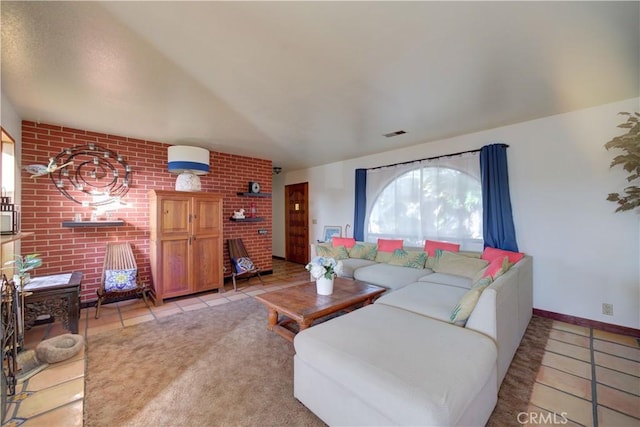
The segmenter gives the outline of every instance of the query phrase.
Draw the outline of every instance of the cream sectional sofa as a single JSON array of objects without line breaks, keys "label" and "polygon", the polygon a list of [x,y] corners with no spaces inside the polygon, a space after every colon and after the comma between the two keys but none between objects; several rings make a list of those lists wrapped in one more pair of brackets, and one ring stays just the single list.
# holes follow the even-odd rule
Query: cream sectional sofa
[{"label": "cream sectional sofa", "polygon": [[294,378],[294,395],[328,425],[484,425],[495,407],[499,388],[532,315],[532,257],[525,256],[483,290],[464,327],[450,322],[452,309],[472,286],[472,279],[451,273],[434,272],[431,268],[419,269],[386,264],[369,260],[343,260],[346,275],[356,279],[386,287],[388,291],[373,304],[302,331],[295,337]]}]

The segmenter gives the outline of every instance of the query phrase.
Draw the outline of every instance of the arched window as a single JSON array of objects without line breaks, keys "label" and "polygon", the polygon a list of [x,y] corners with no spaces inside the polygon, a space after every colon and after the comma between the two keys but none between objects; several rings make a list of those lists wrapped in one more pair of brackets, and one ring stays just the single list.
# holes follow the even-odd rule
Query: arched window
[{"label": "arched window", "polygon": [[387,170],[387,180],[372,180],[379,190],[368,188],[368,200],[370,200],[366,224],[366,240],[374,242],[379,238],[390,238],[403,239],[406,246],[422,246],[425,240],[439,240],[460,243],[463,250],[482,250],[482,195],[477,155],[461,162],[449,159],[443,162],[430,161],[401,168],[390,174]]}]

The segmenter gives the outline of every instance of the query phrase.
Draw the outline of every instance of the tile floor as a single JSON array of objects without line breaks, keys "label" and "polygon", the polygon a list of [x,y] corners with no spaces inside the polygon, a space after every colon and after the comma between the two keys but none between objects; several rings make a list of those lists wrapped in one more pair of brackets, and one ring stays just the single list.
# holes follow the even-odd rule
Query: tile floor
[{"label": "tile floor", "polygon": [[[556,321],[546,346],[546,350],[530,400],[529,414],[521,416],[520,422],[527,425],[554,424],[593,426],[640,426],[640,339]],[[11,398],[3,426],[82,426],[85,364],[84,353],[69,360],[54,364],[17,386],[16,395]],[[81,313],[80,332],[87,336],[154,320],[181,312],[211,307],[299,283],[308,280],[308,274],[302,266],[274,259],[273,274],[264,277],[266,287],[261,286],[257,279],[241,282],[236,293],[228,283],[224,293],[213,292],[169,301],[159,307],[147,308],[139,299],[103,305],[100,319],[94,319],[95,308],[84,309]],[[66,332],[58,322],[34,327],[25,335],[25,348],[34,348],[38,341]]]}]

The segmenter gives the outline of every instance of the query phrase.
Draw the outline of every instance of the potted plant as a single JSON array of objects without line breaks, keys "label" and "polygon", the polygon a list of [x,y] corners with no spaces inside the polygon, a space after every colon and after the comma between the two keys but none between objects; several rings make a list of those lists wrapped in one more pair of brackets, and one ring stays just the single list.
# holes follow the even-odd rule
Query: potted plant
[{"label": "potted plant", "polygon": [[627,120],[625,123],[618,125],[619,128],[628,129],[627,133],[615,137],[604,145],[607,150],[614,148],[623,150],[626,154],[619,154],[611,161],[610,168],[620,164],[629,174],[627,178],[627,182],[636,184],[626,187],[622,193],[609,193],[607,200],[618,203],[617,212],[631,210],[640,207],[640,187],[637,185],[640,180],[640,113],[634,113],[622,112],[618,114],[627,116]]},{"label": "potted plant", "polygon": [[8,266],[13,266],[15,274],[14,275],[14,282],[16,282],[16,275],[21,286],[27,283],[30,276],[30,271],[42,265],[42,259],[38,257],[41,255],[33,253],[35,254],[24,255],[26,256],[19,255],[15,255],[13,260],[8,261],[4,264]]},{"label": "potted plant", "polygon": [[316,280],[317,293],[321,295],[331,295],[333,292],[333,280],[336,275],[341,273],[343,266],[341,261],[336,262],[335,258],[316,256],[305,267],[306,270],[310,272],[312,277]]}]

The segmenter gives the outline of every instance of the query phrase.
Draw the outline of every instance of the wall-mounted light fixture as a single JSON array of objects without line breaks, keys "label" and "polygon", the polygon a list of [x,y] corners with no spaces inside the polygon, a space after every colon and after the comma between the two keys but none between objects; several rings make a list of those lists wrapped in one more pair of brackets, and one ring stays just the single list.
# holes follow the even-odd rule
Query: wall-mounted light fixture
[{"label": "wall-mounted light fixture", "polygon": [[179,174],[176,180],[175,191],[201,191],[201,183],[198,175],[203,175],[208,173],[210,169],[209,164],[209,151],[202,148],[190,146],[170,146],[168,149],[168,168],[169,172]]},{"label": "wall-mounted light fixture", "polygon": [[277,175],[281,173],[283,168],[275,166],[277,167],[273,167],[273,174]]}]

